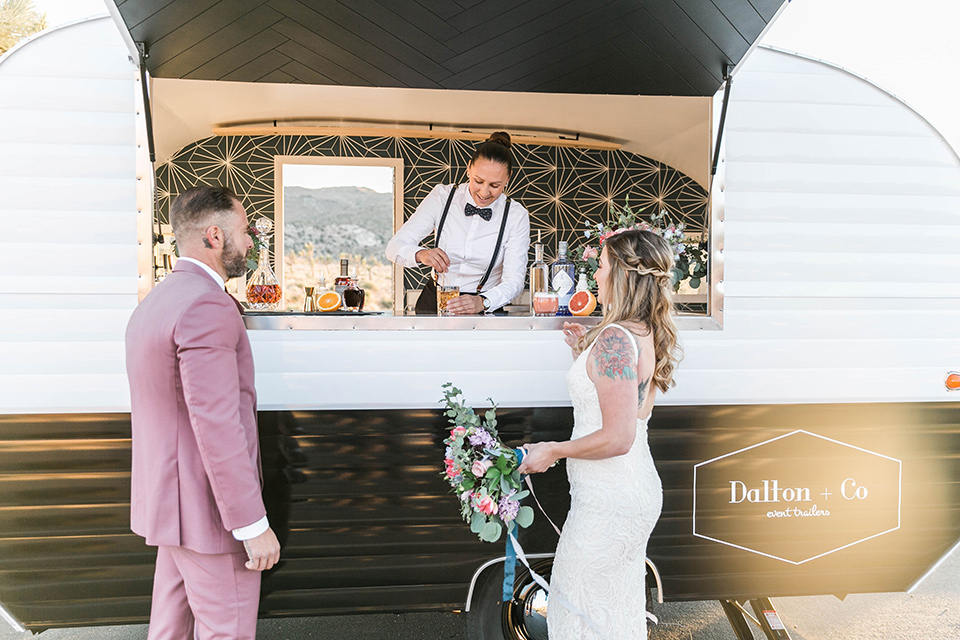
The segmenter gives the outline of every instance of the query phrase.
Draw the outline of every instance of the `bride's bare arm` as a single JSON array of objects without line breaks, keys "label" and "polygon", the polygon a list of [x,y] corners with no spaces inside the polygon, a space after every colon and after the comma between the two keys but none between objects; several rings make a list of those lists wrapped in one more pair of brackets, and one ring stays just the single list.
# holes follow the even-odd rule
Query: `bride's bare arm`
[{"label": "bride's bare arm", "polygon": [[637,378],[637,362],[633,348],[627,335],[619,327],[608,327],[601,334],[588,358],[587,372],[597,389],[602,419],[602,428],[582,438],[567,441],[533,443],[525,446],[527,453],[520,468],[520,473],[536,473],[544,471],[560,458],[602,459],[624,454],[630,450],[636,436],[636,429],[639,386]]}]

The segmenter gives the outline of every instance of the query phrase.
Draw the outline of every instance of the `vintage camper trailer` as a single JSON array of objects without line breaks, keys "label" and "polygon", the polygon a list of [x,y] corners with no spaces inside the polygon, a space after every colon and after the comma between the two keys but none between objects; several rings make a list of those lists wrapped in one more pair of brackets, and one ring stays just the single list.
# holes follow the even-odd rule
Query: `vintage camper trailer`
[{"label": "vintage camper trailer", "polygon": [[[960,538],[957,456],[960,438],[952,374],[960,361],[960,289],[954,276],[960,257],[960,161],[946,142],[906,104],[845,69],[764,47],[746,54],[781,3],[766,2],[738,59],[721,130],[722,93],[684,97],[522,93],[348,85],[342,80],[289,85],[297,60],[280,72],[246,68],[264,83],[204,79],[196,53],[214,67],[223,43],[176,30],[169,17],[128,0],[112,16],[58,28],[23,44],[0,59],[0,215],[8,232],[0,241],[0,616],[28,628],[145,622],[149,607],[153,554],[129,529],[129,409],[122,336],[128,315],[154,283],[157,237],[172,196],[198,182],[227,183],[240,193],[249,212],[282,221],[281,165],[332,157],[398,159],[399,221],[432,183],[457,180],[471,131],[508,127],[532,138],[521,153],[527,172],[514,193],[553,243],[628,195],[666,207],[709,235],[710,278],[679,320],[686,355],[675,388],[659,400],[649,435],[665,490],[664,513],[648,548],[668,600],[722,599],[740,637],[750,637],[735,602],[776,596],[909,590]],[[500,603],[503,549],[479,543],[463,525],[439,475],[445,420],[438,410],[441,384],[453,380],[478,406],[491,396],[500,406],[502,436],[514,443],[569,434],[572,419],[563,379],[569,360],[555,319],[530,317],[414,318],[402,313],[414,277],[399,275],[396,313],[376,315],[250,314],[245,320],[254,349],[269,518],[284,540],[284,560],[264,581],[261,614],[272,616],[388,611],[464,610],[473,638],[540,638],[536,608],[543,596],[521,568],[513,603]],[[538,570],[548,574],[555,536],[540,518],[521,540]],[[563,472],[538,477],[537,491],[547,511],[561,520],[567,504]],[[150,98],[145,103],[136,37],[163,24],[169,40],[154,40]],[[310,37],[289,23],[275,29],[293,53]],[[761,615],[768,638],[787,635]],[[247,21],[261,23],[273,9],[259,8]],[[492,105],[487,116],[471,105],[478,97]],[[221,16],[238,38],[245,26]]]}]

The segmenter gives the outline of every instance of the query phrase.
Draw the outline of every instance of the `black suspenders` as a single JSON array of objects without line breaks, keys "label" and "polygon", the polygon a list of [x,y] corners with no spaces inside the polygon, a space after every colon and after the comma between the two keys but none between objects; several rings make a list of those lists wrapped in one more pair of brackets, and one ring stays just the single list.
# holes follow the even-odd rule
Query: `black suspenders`
[{"label": "black suspenders", "polygon": [[[477,294],[481,293],[483,285],[486,283],[490,276],[494,267],[501,248],[511,201],[507,199],[495,248],[490,262],[486,272],[477,287]],[[435,246],[439,249],[439,241],[448,212],[457,189],[457,185],[453,184],[441,216],[435,236]]]}]

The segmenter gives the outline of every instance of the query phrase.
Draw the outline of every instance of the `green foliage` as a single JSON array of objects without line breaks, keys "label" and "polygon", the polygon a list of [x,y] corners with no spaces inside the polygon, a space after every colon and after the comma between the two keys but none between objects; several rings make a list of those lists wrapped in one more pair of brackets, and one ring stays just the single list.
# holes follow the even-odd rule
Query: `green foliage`
[{"label": "green foliage", "polygon": [[589,287],[595,290],[596,284],[594,276],[599,265],[598,258],[591,254],[599,253],[605,240],[621,230],[641,229],[650,231],[664,238],[673,250],[675,261],[672,271],[675,291],[679,289],[683,281],[687,280],[692,289],[698,288],[707,274],[707,265],[709,256],[706,237],[702,234],[698,235],[685,233],[683,222],[674,222],[666,210],[650,215],[645,221],[642,216],[643,209],[631,209],[628,198],[623,207],[619,208],[611,203],[608,221],[586,226],[584,233],[585,242],[570,249],[571,260],[577,265],[577,271],[586,271]]},{"label": "green foliage", "polygon": [[[515,524],[526,528],[533,520],[532,508],[519,506],[518,501],[529,494],[521,488],[521,477],[518,470],[519,463],[516,452],[499,441],[496,429],[496,404],[488,397],[492,407],[482,413],[482,417],[464,403],[461,390],[450,383],[442,385],[445,406],[444,414],[453,427],[445,441],[445,470],[442,474],[460,500],[461,516],[482,541],[493,542],[499,539],[505,526],[509,532]],[[503,512],[508,513],[505,521]]]}]

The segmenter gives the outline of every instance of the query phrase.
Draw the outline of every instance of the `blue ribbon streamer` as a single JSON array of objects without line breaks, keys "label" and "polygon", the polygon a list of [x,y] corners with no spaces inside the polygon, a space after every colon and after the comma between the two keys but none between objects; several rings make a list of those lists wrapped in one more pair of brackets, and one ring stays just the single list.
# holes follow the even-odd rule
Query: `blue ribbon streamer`
[{"label": "blue ribbon streamer", "polygon": [[514,587],[516,558],[516,552],[512,543],[510,535],[515,528],[512,522],[507,527],[505,562],[504,566],[503,597],[502,603],[506,603],[512,600]]}]

